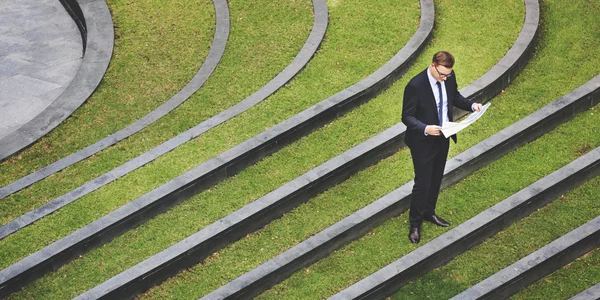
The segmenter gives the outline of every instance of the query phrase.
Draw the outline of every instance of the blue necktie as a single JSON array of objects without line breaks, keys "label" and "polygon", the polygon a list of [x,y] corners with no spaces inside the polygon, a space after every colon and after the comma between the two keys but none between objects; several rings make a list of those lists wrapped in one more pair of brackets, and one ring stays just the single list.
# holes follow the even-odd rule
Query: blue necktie
[{"label": "blue necktie", "polygon": [[436,83],[438,88],[439,94],[439,106],[438,111],[439,125],[442,126],[443,118],[443,97],[441,84],[439,81]]}]

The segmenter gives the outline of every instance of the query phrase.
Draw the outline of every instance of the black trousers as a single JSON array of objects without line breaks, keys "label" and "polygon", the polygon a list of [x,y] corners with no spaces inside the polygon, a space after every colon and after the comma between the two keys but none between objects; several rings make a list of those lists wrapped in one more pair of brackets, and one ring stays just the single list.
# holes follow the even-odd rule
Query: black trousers
[{"label": "black trousers", "polygon": [[434,214],[445,166],[447,159],[449,147],[449,139],[439,136],[434,137],[429,137],[418,144],[410,148],[414,168],[415,176],[410,207],[409,218],[411,227],[418,227],[423,223],[423,218]]}]

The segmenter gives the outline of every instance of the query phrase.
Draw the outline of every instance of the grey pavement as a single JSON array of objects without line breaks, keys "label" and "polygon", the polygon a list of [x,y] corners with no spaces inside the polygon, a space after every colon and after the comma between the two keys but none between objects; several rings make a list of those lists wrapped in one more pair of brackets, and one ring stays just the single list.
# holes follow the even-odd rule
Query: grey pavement
[{"label": "grey pavement", "polygon": [[73,79],[82,61],[83,48],[80,31],[71,17],[64,8],[59,0],[0,0],[0,139],[6,136],[28,122],[50,105],[66,88]]}]

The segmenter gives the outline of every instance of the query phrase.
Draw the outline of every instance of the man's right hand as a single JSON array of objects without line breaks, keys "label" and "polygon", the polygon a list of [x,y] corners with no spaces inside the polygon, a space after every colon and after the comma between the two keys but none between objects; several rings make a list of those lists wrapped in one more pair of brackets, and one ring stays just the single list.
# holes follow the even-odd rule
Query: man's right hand
[{"label": "man's right hand", "polygon": [[443,133],[441,131],[442,127],[437,125],[427,125],[425,129],[425,133],[428,135],[437,136],[441,135]]}]

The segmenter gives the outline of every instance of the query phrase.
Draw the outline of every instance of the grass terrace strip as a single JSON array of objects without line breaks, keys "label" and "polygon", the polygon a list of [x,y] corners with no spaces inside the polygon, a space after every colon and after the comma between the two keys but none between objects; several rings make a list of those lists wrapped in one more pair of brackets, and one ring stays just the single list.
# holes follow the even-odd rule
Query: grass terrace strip
[{"label": "grass terrace strip", "polygon": [[[407,208],[412,188],[412,182],[403,186],[370,205],[292,248],[209,295],[207,299],[218,298],[238,291],[260,281],[275,282],[291,272],[303,267],[328,254],[349,241],[356,238],[391,216],[397,215]],[[507,152],[551,130],[560,123],[565,122],[578,113],[586,110],[597,102],[600,95],[600,75],[592,81],[504,130],[480,143],[448,162],[443,184],[446,186],[461,179]],[[385,133],[380,137],[386,137]],[[349,156],[346,154],[340,157]]]},{"label": "grass terrace strip", "polygon": [[[262,88],[236,105],[201,123],[189,130],[171,139],[155,148],[120,166],[49,202],[21,216],[0,228],[0,239],[5,237],[82,197],[137,169],[190,140],[228,120],[240,114],[273,94],[295,76],[309,61],[317,50],[324,37],[327,26],[327,5],[325,0],[313,0],[314,12],[314,23],[312,31],[303,47],[294,60],[280,73]],[[218,20],[225,17],[229,20],[227,4],[224,0],[218,6]],[[185,93],[188,98],[192,94],[184,88]],[[177,94],[173,99],[178,99]],[[229,26],[228,22],[224,25]],[[206,75],[201,77],[205,79]]]},{"label": "grass terrace strip", "polygon": [[[126,127],[79,151],[46,166],[3,187],[0,188],[0,199],[4,198],[30,185],[62,170],[67,167],[87,158],[111,146],[143,129],[164,116],[191,97],[205,82],[215,69],[221,58],[224,52],[229,34],[230,21],[229,20],[229,12],[226,0],[213,0],[213,4],[215,8],[216,20],[216,27],[215,32],[209,53],[204,62],[196,74],[186,86],[175,95],[155,109],[143,117]],[[111,28],[110,36],[114,35]]]},{"label": "grass terrace strip", "polygon": [[600,282],[600,248],[596,248],[557,271],[530,285],[512,296],[511,299],[544,299],[557,298],[566,299],[574,296],[578,294],[587,295],[587,299],[600,299],[600,284],[598,284],[598,294],[594,297],[593,291],[595,282]]},{"label": "grass terrace strip", "polygon": [[[563,236],[495,274],[458,295],[452,298],[453,300],[466,299],[504,299],[512,295],[521,289],[538,280],[548,274],[571,262],[576,258],[595,248],[600,246],[600,215],[594,219]],[[597,155],[600,156],[600,149],[596,149]]]},{"label": "grass terrace strip", "polygon": [[[364,27],[364,22],[351,17],[356,11],[369,12],[371,16],[378,17],[377,22],[369,22],[369,24],[376,24],[381,23],[385,24],[390,23],[390,19],[398,19],[397,14],[393,14],[385,13],[389,10],[384,10],[381,5],[370,4],[365,6],[364,3],[348,3],[348,5],[340,5],[337,10],[336,14],[331,16],[331,20],[336,20],[338,24],[334,27],[336,32],[330,32],[331,34],[326,45],[327,51],[323,50],[321,51],[322,55],[317,57],[320,63],[326,66],[327,69],[334,69],[343,70],[349,72],[331,72],[326,74],[334,73],[331,77],[336,78],[342,76],[347,80],[349,77],[352,81],[359,75],[357,79],[370,73],[392,56],[406,43],[409,39],[411,34],[418,23],[418,2],[414,1],[412,5],[407,5],[411,8],[408,10],[403,7],[397,8],[401,15],[407,15],[412,17],[405,23],[410,25],[402,25],[403,23],[394,22],[389,26],[394,29],[393,31],[389,30],[381,32],[379,26],[370,28],[368,27],[364,30],[359,30]],[[354,75],[352,71],[345,67],[336,68],[336,58],[339,58],[338,52],[341,45],[343,49],[345,46],[355,51],[351,53],[361,53],[361,49],[365,48],[363,45],[367,40],[372,42],[387,41],[387,43],[382,45],[385,51],[381,52],[379,48],[375,49],[377,53],[388,53],[384,56],[380,56],[369,61],[370,65],[366,63],[367,68],[362,68],[362,72],[354,72]],[[40,285],[36,283],[26,289],[29,291],[23,293],[34,292],[38,287],[42,287],[45,295],[48,295],[48,290],[50,290],[54,293],[61,293],[57,288],[49,287],[53,284]],[[80,282],[80,284],[73,284],[73,281],[69,280],[70,287],[63,290],[65,290],[81,288],[83,286],[89,285],[90,277],[86,275],[84,275],[88,280]],[[85,257],[90,257],[104,251],[109,248],[113,247],[108,245]],[[286,90],[287,92],[296,88],[296,93],[301,91],[297,89],[298,86],[293,82],[288,86],[292,85]],[[74,270],[72,266],[65,266],[65,268],[60,271],[76,272],[79,270]],[[94,278],[102,278],[103,274],[92,271]],[[54,278],[62,278],[62,274],[55,277],[53,273],[48,280],[55,282]],[[115,263],[110,267],[114,270],[103,272],[105,277],[110,272],[114,272]],[[312,79],[307,82],[317,89],[324,84],[315,85],[311,83]],[[314,75],[314,69],[324,69],[320,68],[312,67],[307,67],[307,71],[313,70],[312,73]],[[37,227],[39,223],[31,227],[24,229],[28,233],[32,227]],[[386,1],[384,7],[389,5],[395,1]],[[82,261],[78,260],[73,262],[74,265],[78,265]],[[136,257],[126,261],[128,262],[136,260],[140,258]],[[297,98],[293,97],[290,100],[295,103]],[[302,93],[306,93],[305,89],[300,86]],[[48,282],[45,278],[38,282]],[[379,33],[374,36],[373,31],[374,30]],[[137,250],[144,250],[146,253],[148,249],[142,249],[138,248]],[[166,247],[169,245],[163,245],[155,247]],[[321,94],[325,92],[329,94],[329,91],[321,91]],[[196,229],[188,234],[191,234],[199,229]],[[140,254],[140,256],[147,255],[148,256],[151,254]],[[110,259],[104,261],[110,264]],[[119,269],[124,264],[118,264]],[[348,32],[348,28],[354,29]],[[361,59],[366,55],[360,55]],[[68,209],[74,206],[65,207],[65,208]],[[54,214],[51,218],[55,218],[56,214]],[[12,239],[15,235],[7,238]],[[361,43],[357,43],[355,41],[362,41]],[[69,276],[71,280],[75,277]],[[267,101],[267,104],[274,101]],[[22,235],[22,232],[21,232],[16,235]],[[333,68],[329,65],[333,63]],[[365,74],[365,69],[369,72]],[[152,243],[154,247],[157,243]],[[74,205],[77,205],[82,202],[79,202]],[[281,93],[277,93],[276,97]],[[315,101],[319,101],[316,97]],[[349,54],[350,58],[353,55]],[[345,24],[347,26],[340,26]],[[43,222],[49,218],[41,221]],[[409,28],[407,30],[403,28]],[[306,73],[305,71],[301,75]],[[155,251],[154,249],[149,251]],[[278,103],[270,103],[274,104]]]},{"label": "grass terrace strip", "polygon": [[457,255],[465,251],[508,226],[517,220],[521,219],[547,204],[563,193],[575,187],[600,173],[600,147],[555,172],[543,178],[531,185],[431,241],[335,295],[330,299],[361,299],[384,298],[390,295],[406,283],[434,268],[444,264]]},{"label": "grass terrace strip", "polygon": [[[87,100],[99,85],[107,70],[112,55],[114,43],[114,35],[112,19],[106,3],[102,0],[84,1],[80,5],[77,1],[61,2],[78,27],[82,36],[83,52],[83,58],[80,66],[74,78],[62,93],[46,108],[31,120],[6,136],[0,139],[0,162],[21,151],[55,128]],[[81,13],[80,17],[75,12]]]}]

